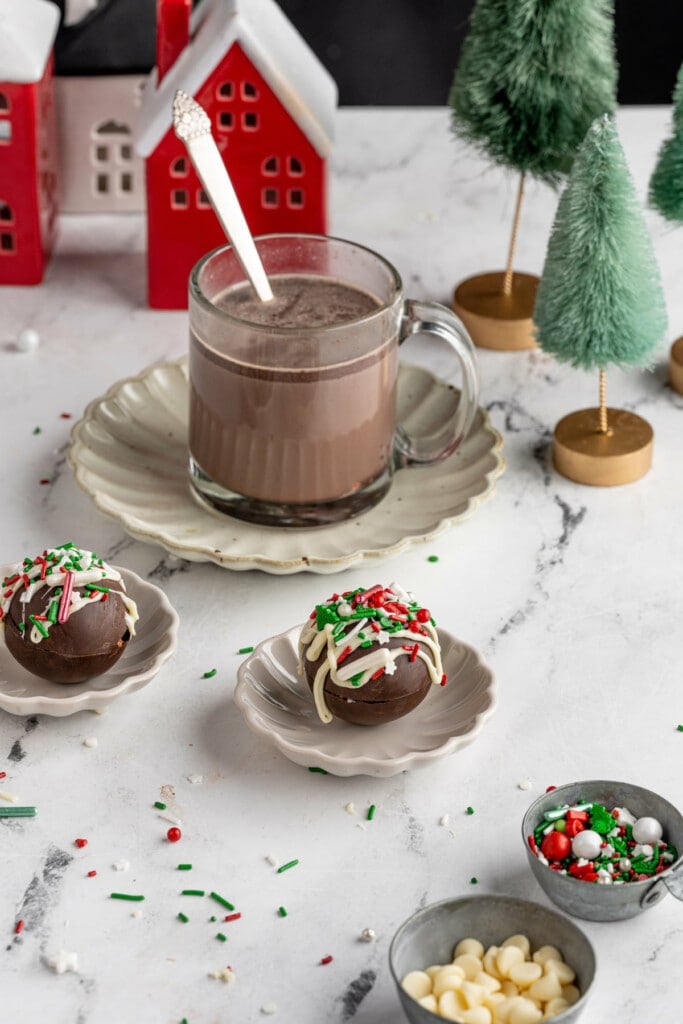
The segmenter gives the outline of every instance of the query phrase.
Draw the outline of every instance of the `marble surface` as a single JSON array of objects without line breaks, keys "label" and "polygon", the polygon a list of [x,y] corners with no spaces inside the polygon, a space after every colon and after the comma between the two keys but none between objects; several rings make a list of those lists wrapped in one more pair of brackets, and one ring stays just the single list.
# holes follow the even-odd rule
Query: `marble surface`
[{"label": "marble surface", "polygon": [[[306,574],[279,578],[185,563],[129,538],[79,491],[65,462],[70,427],[87,403],[119,379],[185,350],[186,315],[144,309],[144,227],[140,218],[64,218],[57,252],[41,288],[0,289],[0,379],[4,382],[2,562],[70,538],[161,585],[181,616],[178,653],[150,686],[116,703],[102,717],[87,711],[64,719],[0,717],[0,787],[39,807],[36,819],[1,821],[2,1022],[66,1024],[254,1022],[265,1018],[302,1024],[393,1024],[402,1018],[387,966],[387,946],[397,925],[419,905],[456,894],[505,893],[546,901],[527,868],[519,827],[525,809],[548,785],[597,777],[632,780],[683,806],[680,664],[683,659],[683,592],[678,584],[683,542],[677,519],[683,488],[680,445],[683,401],[666,386],[667,343],[683,331],[683,235],[648,213],[673,325],[652,372],[609,373],[609,401],[646,415],[656,430],[654,469],[628,488],[592,490],[557,477],[548,458],[551,430],[563,413],[596,402],[597,381],[559,366],[541,353],[481,353],[482,401],[504,436],[507,469],[493,498],[456,529],[379,567],[334,576],[338,589],[397,579],[419,596],[443,626],[480,650],[499,679],[499,710],[470,747],[428,769],[387,779],[340,779],[302,771],[246,730],[231,698],[240,649],[303,619],[331,582]],[[473,272],[503,266],[516,182],[466,153],[449,135],[445,110],[342,110],[332,171],[332,231],[377,248],[398,266],[413,297],[448,301],[454,282]],[[585,924],[600,965],[586,1021],[674,1019],[683,943],[683,906],[670,896],[637,920],[614,925]],[[641,195],[669,120],[668,110],[639,108],[620,111],[618,125]],[[530,185],[520,233],[518,268],[539,272],[557,197],[543,186]],[[219,904],[178,894],[189,885],[226,895],[244,916],[223,926],[207,921]],[[161,798],[182,822],[183,840],[171,846],[153,803]],[[78,973],[54,974],[47,962],[61,951],[78,954]],[[13,339],[28,325],[43,339],[34,353],[16,352]],[[136,905],[109,900],[110,891],[143,893],[142,917],[131,916]],[[266,857],[279,864],[297,857],[300,865],[279,875]],[[235,983],[208,977],[230,964]],[[366,944],[358,936],[369,926],[378,938]],[[178,862],[192,862],[192,873],[177,872]]]}]

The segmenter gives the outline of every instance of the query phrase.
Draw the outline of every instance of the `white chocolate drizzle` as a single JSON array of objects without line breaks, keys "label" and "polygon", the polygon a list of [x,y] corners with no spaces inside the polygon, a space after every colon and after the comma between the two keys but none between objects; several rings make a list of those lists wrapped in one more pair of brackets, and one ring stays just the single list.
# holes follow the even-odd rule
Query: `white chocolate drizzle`
[{"label": "white chocolate drizzle", "polygon": [[[316,673],[313,685],[313,696],[318,715],[324,723],[332,722],[332,717],[324,698],[324,687],[328,676],[338,687],[359,688],[384,674],[393,676],[399,656],[424,662],[433,685],[444,685],[446,681],[442,666],[439,643],[434,621],[428,611],[420,607],[408,593],[395,583],[386,588],[378,585],[366,590],[362,588],[341,595],[335,594],[324,604],[318,605],[302,629],[299,641],[299,672],[304,673],[304,659],[314,663],[325,651],[325,658]],[[390,649],[386,645],[391,637],[403,639],[406,643]],[[369,652],[351,661],[345,660],[362,646]]]}]

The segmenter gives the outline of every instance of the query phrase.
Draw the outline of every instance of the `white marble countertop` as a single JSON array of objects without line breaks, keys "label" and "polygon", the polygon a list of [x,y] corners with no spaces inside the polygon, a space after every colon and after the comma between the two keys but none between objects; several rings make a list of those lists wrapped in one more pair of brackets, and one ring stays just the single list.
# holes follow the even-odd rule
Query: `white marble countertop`
[{"label": "white marble countertop", "polygon": [[[666,343],[652,373],[609,373],[609,402],[640,411],[656,429],[654,468],[644,480],[625,488],[595,490],[572,484],[552,472],[548,445],[553,425],[564,413],[596,402],[597,381],[559,366],[541,353],[481,353],[482,401],[504,436],[507,469],[492,500],[428,547],[418,546],[377,568],[334,576],[337,588],[397,579],[423,599],[442,625],[482,651],[499,679],[499,710],[471,747],[429,768],[387,779],[325,777],[297,768],[247,731],[231,700],[240,648],[302,620],[315,602],[327,596],[330,580],[307,574],[279,577],[178,562],[160,549],[131,540],[78,489],[65,462],[70,426],[91,399],[148,364],[183,354],[187,316],[145,310],[142,218],[64,218],[56,255],[40,288],[0,289],[0,378],[3,382],[2,563],[70,538],[162,585],[182,618],[178,651],[152,684],[98,716],[88,711],[63,719],[0,716],[0,784],[40,812],[34,820],[0,822],[2,967],[0,1019],[8,1024],[213,1023],[260,1021],[266,1004],[276,1004],[275,1020],[302,1023],[392,1024],[402,1018],[387,966],[387,947],[397,925],[422,903],[473,892],[518,894],[546,903],[527,866],[519,829],[524,809],[547,785],[592,778],[624,779],[649,787],[683,808],[680,665],[683,660],[683,592],[679,585],[683,537],[676,518],[683,498],[681,443],[683,401],[665,385]],[[413,297],[448,301],[454,282],[476,271],[503,267],[516,182],[468,155],[449,135],[445,110],[342,110],[333,164],[332,231],[378,249],[399,268]],[[674,1020],[683,944],[683,906],[670,896],[638,919],[615,925],[582,923],[596,947],[600,970],[584,1021]],[[641,195],[667,127],[668,110],[621,110],[617,123]],[[666,288],[672,339],[683,332],[683,235],[647,213]],[[217,907],[193,905],[187,926],[177,921],[180,861],[192,862],[191,884],[225,893],[242,912],[222,946],[207,919]],[[531,184],[521,226],[518,268],[539,272],[557,198],[550,190]],[[183,840],[171,847],[152,803],[172,790],[168,804],[183,821]],[[45,963],[59,949],[78,953],[79,972],[56,976]],[[26,325],[38,330],[43,342],[33,354],[14,351],[13,340]],[[145,893],[142,918],[131,917],[133,906],[107,899],[112,890]],[[297,869],[277,875],[267,858],[301,860]],[[207,975],[229,964],[236,974],[231,986]],[[370,803],[378,805],[375,820],[359,828]],[[371,945],[358,940],[367,926],[379,936]],[[27,921],[21,936],[12,934],[18,917]],[[129,860],[125,874],[111,866]]]}]

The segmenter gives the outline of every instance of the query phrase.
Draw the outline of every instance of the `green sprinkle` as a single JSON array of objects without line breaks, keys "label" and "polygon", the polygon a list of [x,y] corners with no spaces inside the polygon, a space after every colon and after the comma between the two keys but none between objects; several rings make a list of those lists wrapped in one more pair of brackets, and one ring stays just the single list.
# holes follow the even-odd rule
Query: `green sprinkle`
[{"label": "green sprinkle", "polygon": [[227,941],[227,936],[220,932],[216,934],[216,938],[223,942]]},{"label": "green sprinkle", "polygon": [[431,563],[435,563],[439,561],[439,557],[435,555],[432,555],[428,556],[427,561]]},{"label": "green sprinkle", "polygon": [[33,430],[33,434],[36,435],[40,434],[41,432],[41,428],[38,426],[36,426]]},{"label": "green sprinkle", "polygon": [[84,589],[91,591],[98,591],[104,593],[110,593],[110,588],[102,585],[96,584],[85,584]]},{"label": "green sprinkle", "polygon": [[19,630],[22,634],[24,632],[26,627],[25,623],[21,622],[17,625]]},{"label": "green sprinkle", "polygon": [[245,646],[247,647],[240,648],[237,653],[241,655],[246,654],[252,653],[254,651],[254,647],[252,646]]},{"label": "green sprinkle", "polygon": [[67,542],[63,544],[58,546],[57,550],[69,550],[75,547],[73,542]]},{"label": "green sprinkle", "polygon": [[177,916],[183,923],[187,923],[189,921],[189,917],[182,912],[178,912]]},{"label": "green sprinkle", "polygon": [[217,921],[217,917],[214,915],[213,915],[209,918],[209,922],[211,923],[215,923]]},{"label": "green sprinkle", "polygon": [[473,876],[470,880],[470,884],[474,885],[478,884],[478,880],[476,876]]},{"label": "green sprinkle", "polygon": [[211,678],[217,674],[217,670],[218,669],[214,668],[212,669],[207,671],[203,673],[202,678],[205,679]]},{"label": "green sprinkle", "polygon": [[187,1018],[183,1018],[181,1022],[181,1024],[188,1024]]},{"label": "green sprinkle", "polygon": [[317,773],[327,775],[330,773],[321,767],[313,766],[312,767],[308,767],[308,771],[313,773]]},{"label": "green sprinkle", "polygon": [[677,727],[677,731],[682,732],[683,732],[683,724],[679,724]]},{"label": "green sprinkle", "polygon": [[59,605],[59,601],[53,600],[51,603],[47,614],[48,620],[53,625],[57,623]]},{"label": "green sprinkle", "polygon": [[29,619],[38,630],[45,639],[49,636],[49,632],[46,628],[41,621],[37,620],[34,615],[30,615]]},{"label": "green sprinkle", "polygon": [[360,644],[361,648],[368,648],[373,646],[373,642],[369,640],[365,640]]},{"label": "green sprinkle", "polygon": [[229,901],[217,893],[212,890],[209,895],[213,899],[217,902],[231,911],[235,911],[235,906]]},{"label": "green sprinkle", "polygon": [[21,817],[34,817],[37,813],[37,808],[30,806],[14,806],[0,807],[0,818]]},{"label": "green sprinkle", "polygon": [[334,606],[322,605],[316,605],[316,629],[321,632],[326,624],[335,624],[340,622],[340,618]]},{"label": "green sprinkle", "polygon": [[285,907],[281,905],[278,909],[278,913],[280,917],[286,917],[287,915],[287,911]]},{"label": "green sprinkle", "polygon": [[110,894],[110,898],[114,899],[137,902],[144,901],[145,898],[144,895],[139,895],[123,893],[117,893],[113,892]]},{"label": "green sprinkle", "polygon": [[206,891],[197,889],[187,889],[181,891],[181,895],[191,896],[204,897]]},{"label": "green sprinkle", "polygon": [[294,859],[277,868],[277,873],[282,873],[287,870],[299,864],[299,859]]},{"label": "green sprinkle", "polygon": [[375,803],[369,806],[367,813],[367,820],[373,820],[375,815],[376,807]]},{"label": "green sprinkle", "polygon": [[157,809],[161,810],[165,810],[168,806],[163,802],[159,801],[155,801],[154,806]]},{"label": "green sprinkle", "polygon": [[466,812],[468,815],[472,815],[475,813],[473,807],[469,806],[466,808]]},{"label": "green sprinkle", "polygon": [[363,670],[350,678],[350,681],[353,686],[359,686],[363,677],[365,673]]},{"label": "green sprinkle", "polygon": [[192,868],[192,864],[182,863],[177,865],[177,869],[183,871],[191,870]]}]

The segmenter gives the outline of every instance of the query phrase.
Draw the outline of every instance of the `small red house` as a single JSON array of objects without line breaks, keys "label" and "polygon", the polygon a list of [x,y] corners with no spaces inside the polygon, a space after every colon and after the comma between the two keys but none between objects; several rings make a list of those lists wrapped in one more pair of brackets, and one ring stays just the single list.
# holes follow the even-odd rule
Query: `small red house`
[{"label": "small red house", "polygon": [[52,50],[59,20],[59,8],[47,0],[0,0],[0,284],[35,284],[40,282],[52,247],[57,207],[57,155],[53,87],[53,63]]},{"label": "small red house", "polygon": [[194,263],[205,253],[226,240],[180,140],[176,138],[171,124],[173,97],[179,88],[195,97],[211,117],[214,137],[223,156],[252,233],[326,231],[327,168],[337,96],[335,83],[273,0],[203,0],[192,14],[190,0],[157,0],[157,64],[146,87],[140,114],[137,149],[146,160],[148,236],[148,298],[154,308],[186,308],[188,275]]}]

